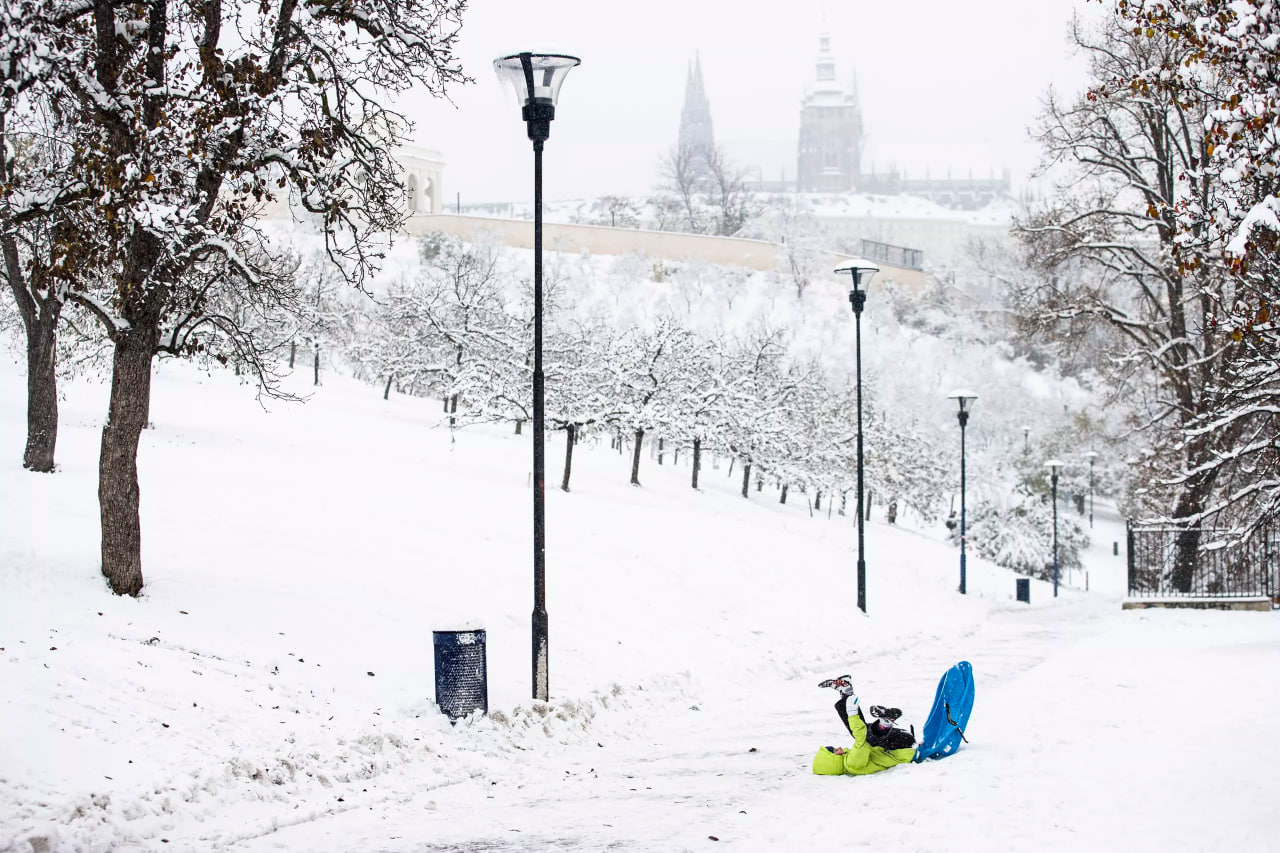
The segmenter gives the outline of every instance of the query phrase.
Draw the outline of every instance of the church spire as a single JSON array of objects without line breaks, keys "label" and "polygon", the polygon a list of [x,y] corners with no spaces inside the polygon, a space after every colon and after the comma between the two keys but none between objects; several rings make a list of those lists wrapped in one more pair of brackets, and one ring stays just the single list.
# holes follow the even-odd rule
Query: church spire
[{"label": "church spire", "polygon": [[682,111],[678,142],[681,148],[692,147],[708,151],[714,147],[713,129],[709,105],[705,90],[700,59],[700,52],[697,52],[687,78],[685,99]]}]

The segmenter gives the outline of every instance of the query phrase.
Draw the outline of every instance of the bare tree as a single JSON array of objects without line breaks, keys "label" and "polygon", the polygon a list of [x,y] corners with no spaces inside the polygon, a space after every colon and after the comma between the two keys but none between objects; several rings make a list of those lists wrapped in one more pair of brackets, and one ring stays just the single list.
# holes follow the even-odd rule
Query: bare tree
[{"label": "bare tree", "polygon": [[1040,127],[1047,161],[1063,169],[1065,179],[1049,206],[1020,221],[1018,232],[1049,272],[1076,273],[1044,276],[1032,317],[1047,333],[1084,318],[1111,325],[1126,344],[1115,356],[1129,381],[1152,381],[1143,414],[1154,452],[1144,459],[1149,487],[1142,496],[1146,512],[1187,524],[1188,534],[1180,539],[1174,584],[1188,590],[1199,541],[1199,526],[1209,505],[1218,471],[1211,463],[1234,439],[1232,426],[1214,433],[1185,430],[1218,405],[1218,379],[1231,341],[1214,319],[1214,306],[1223,302],[1225,276],[1207,265],[1177,258],[1176,246],[1202,241],[1203,225],[1181,223],[1173,212],[1183,198],[1203,199],[1212,192],[1211,182],[1199,166],[1210,153],[1203,129],[1212,104],[1205,99],[1177,97],[1154,88],[1128,84],[1145,67],[1180,64],[1194,49],[1183,40],[1148,36],[1111,19],[1093,32],[1076,23],[1074,39],[1090,58],[1093,87],[1071,104],[1050,96]]},{"label": "bare tree", "polygon": [[388,151],[405,136],[405,121],[373,99],[380,90],[401,91],[414,84],[431,95],[464,78],[452,55],[465,0],[356,0],[343,4],[290,0],[257,4],[219,0],[148,0],[137,7],[44,0],[5,14],[18,64],[43,66],[25,92],[35,113],[67,115],[70,173],[83,183],[97,226],[76,233],[76,245],[109,284],[106,300],[74,295],[99,320],[114,347],[109,411],[103,431],[99,473],[103,574],[117,594],[137,595],[143,584],[136,452],[150,394],[151,360],[174,341],[174,329],[202,308],[187,301],[203,292],[187,285],[193,272],[212,262],[229,290],[250,291],[277,281],[270,251],[250,225],[265,204],[285,192],[319,220],[329,256],[357,286],[377,264],[385,238],[403,219],[398,169]]},{"label": "bare tree", "polygon": [[738,234],[747,222],[759,214],[763,207],[749,188],[746,180],[749,172],[746,168],[732,162],[721,147],[717,146],[702,152],[702,162],[705,168],[705,174],[703,197],[714,216],[713,233],[723,236],[732,236]]},{"label": "bare tree", "polygon": [[[0,272],[13,299],[25,339],[27,374],[27,436],[22,466],[37,473],[54,471],[58,418],[57,363],[59,323],[71,289],[84,288],[91,275],[85,268],[86,257],[75,236],[88,226],[84,213],[90,203],[86,184],[69,168],[73,151],[66,141],[66,117],[59,111],[37,109],[32,96],[48,67],[30,42],[26,49],[9,50],[0,61],[0,254]],[[12,33],[35,41],[52,35],[39,23],[26,33]]]},{"label": "bare tree", "polygon": [[659,174],[660,182],[659,187],[660,199],[665,199],[663,206],[670,212],[678,211],[678,218],[673,218],[670,224],[675,227],[663,228],[664,220],[660,215],[659,226],[661,230],[679,230],[689,233],[706,233],[708,226],[706,213],[702,209],[701,200],[706,178],[705,154],[700,147],[686,144],[673,147],[660,161]]}]

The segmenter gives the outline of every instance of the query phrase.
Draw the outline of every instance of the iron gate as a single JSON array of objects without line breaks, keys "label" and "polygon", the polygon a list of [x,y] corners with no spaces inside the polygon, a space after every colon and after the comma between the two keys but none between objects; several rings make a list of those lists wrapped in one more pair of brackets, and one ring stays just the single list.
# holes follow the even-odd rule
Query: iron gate
[{"label": "iron gate", "polygon": [[1274,596],[1280,588],[1276,556],[1280,549],[1280,532],[1269,525],[1261,526],[1244,538],[1219,530],[1195,528],[1136,527],[1130,522],[1127,526],[1128,552],[1128,588],[1130,597],[1197,597],[1232,598]]}]

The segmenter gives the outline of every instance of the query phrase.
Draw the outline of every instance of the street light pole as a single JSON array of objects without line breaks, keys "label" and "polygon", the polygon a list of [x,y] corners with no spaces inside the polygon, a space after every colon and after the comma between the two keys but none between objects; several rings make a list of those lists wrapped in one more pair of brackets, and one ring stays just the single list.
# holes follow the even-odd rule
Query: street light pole
[{"label": "street light pole", "polygon": [[1063,463],[1056,459],[1051,459],[1046,464],[1051,470],[1053,517],[1053,591],[1054,597],[1058,597],[1059,571],[1058,530],[1057,489],[1059,478],[1059,473]]},{"label": "street light pole", "polygon": [[856,450],[858,535],[857,586],[857,607],[866,614],[866,593],[864,485],[863,424],[861,353],[861,317],[866,299],[865,285],[880,267],[872,263],[861,259],[856,259],[835,270],[836,275],[848,271],[852,278],[852,288],[849,296],[855,319],[857,432]]},{"label": "street light pole", "polygon": [[532,666],[533,698],[542,701],[549,699],[549,629],[545,598],[545,467],[543,343],[542,326],[542,156],[544,143],[548,137],[560,86],[569,70],[581,63],[578,58],[564,55],[522,52],[494,60],[495,71],[504,82],[514,86],[534,152],[534,272],[533,315],[534,336],[533,349],[533,528],[534,602],[532,617]]},{"label": "street light pole", "polygon": [[961,499],[960,516],[960,582],[958,591],[962,594],[967,594],[966,577],[966,465],[965,442],[965,431],[973,402],[977,399],[977,395],[971,391],[965,390],[956,390],[948,398],[957,400],[959,406],[958,417],[961,433],[961,486],[960,495]]},{"label": "street light pole", "polygon": [[1093,529],[1094,513],[1094,466],[1096,458],[1099,454],[1094,450],[1090,450],[1085,454],[1088,459],[1090,468],[1089,473],[1089,523],[1090,529]]}]

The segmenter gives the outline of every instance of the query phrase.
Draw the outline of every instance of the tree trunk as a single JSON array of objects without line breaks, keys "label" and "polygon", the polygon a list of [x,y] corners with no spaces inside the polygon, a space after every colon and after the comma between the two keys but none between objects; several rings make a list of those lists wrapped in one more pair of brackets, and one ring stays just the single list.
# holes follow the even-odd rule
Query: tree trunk
[{"label": "tree trunk", "polygon": [[701,460],[701,439],[695,438],[693,442],[692,473],[692,488],[696,490],[698,487],[698,479]]},{"label": "tree trunk", "polygon": [[745,498],[749,498],[749,491],[751,468],[751,464],[748,462],[744,462],[743,471],[742,496]]},{"label": "tree trunk", "polygon": [[865,521],[871,521],[873,491],[867,489],[865,499],[866,502],[865,507]]},{"label": "tree trunk", "polygon": [[28,333],[27,360],[27,438],[22,467],[35,472],[53,472],[58,423],[57,379],[56,374],[56,327],[60,310],[54,310],[51,317],[41,316]]},{"label": "tree trunk", "polygon": [[841,500],[839,514],[843,516],[846,514],[847,496],[847,490],[841,491]]},{"label": "tree trunk", "polygon": [[631,476],[630,484],[638,486],[640,485],[638,477],[644,433],[643,428],[635,430],[635,446],[633,456]]},{"label": "tree trunk", "polygon": [[449,422],[450,428],[456,425],[456,415],[459,395],[456,393],[451,397],[449,409],[450,417]]},{"label": "tree trunk", "polygon": [[522,435],[522,426],[524,422],[522,419],[517,419],[515,422],[515,435]]},{"label": "tree trunk", "polygon": [[757,489],[757,493],[762,492],[764,480],[763,481],[763,476],[758,475],[756,481]]},{"label": "tree trunk", "polygon": [[[1200,560],[1200,547],[1202,522],[1197,522],[1195,527],[1180,532],[1176,537],[1172,571],[1170,581],[1176,590],[1183,593],[1193,592],[1193,586]],[[1199,514],[1203,509],[1212,482],[1202,478],[1198,482],[1188,483],[1175,505],[1174,518],[1188,518]]]},{"label": "tree trunk", "polygon": [[314,351],[314,372],[313,383],[316,387],[319,385],[320,363],[320,345],[316,343]]},{"label": "tree trunk", "polygon": [[137,474],[137,453],[140,434],[144,426],[151,384],[151,366],[154,344],[150,330],[142,329],[121,333],[115,345],[108,417],[103,429],[100,456],[99,497],[102,529],[101,569],[115,594],[137,596],[143,585],[139,507],[140,492]]},{"label": "tree trunk", "polygon": [[659,438],[657,444],[657,464],[663,465],[665,440],[664,438]]},{"label": "tree trunk", "polygon": [[822,493],[820,490],[815,493],[814,506],[814,510],[820,511],[821,509]]},{"label": "tree trunk", "polygon": [[389,392],[390,392],[394,377],[394,374],[389,374],[386,384],[384,388],[384,401],[389,399]]},{"label": "tree trunk", "polygon": [[788,486],[784,483],[781,489],[781,494],[779,503],[785,505],[788,493]]},{"label": "tree trunk", "polygon": [[296,351],[296,341],[290,341],[289,367],[292,371],[295,365]]},{"label": "tree trunk", "polygon": [[1191,593],[1199,557],[1199,547],[1201,535],[1201,531],[1197,528],[1185,530],[1177,534],[1175,541],[1175,548],[1173,566],[1170,580],[1175,590],[1184,593]]},{"label": "tree trunk", "polygon": [[730,456],[730,464],[728,470],[727,476],[730,477],[732,476],[734,466],[736,461],[736,457]]},{"label": "tree trunk", "polygon": [[565,461],[563,477],[561,488],[566,492],[571,491],[569,487],[573,452],[574,446],[576,442],[576,424],[568,424],[565,430],[566,434],[566,444]]}]

